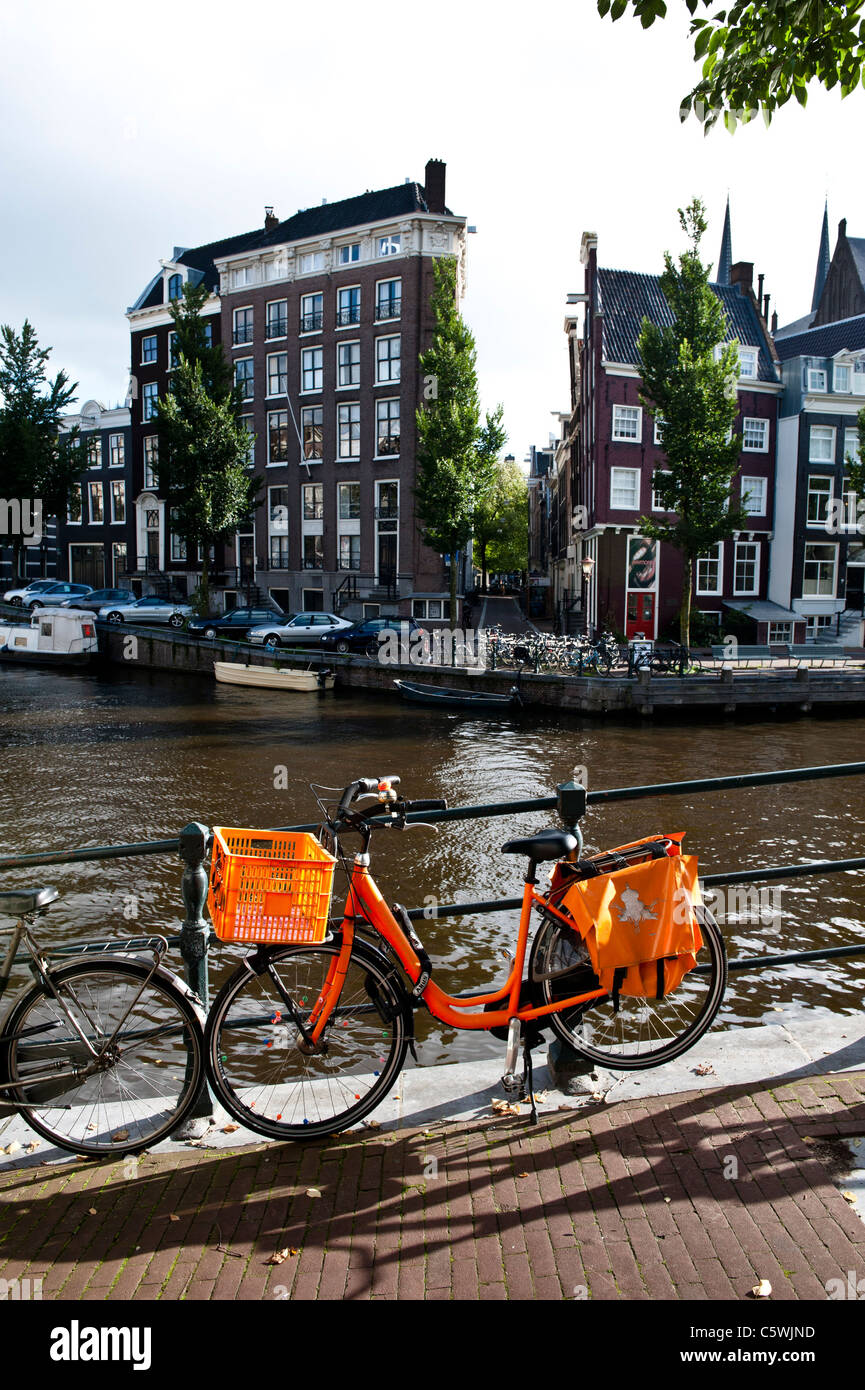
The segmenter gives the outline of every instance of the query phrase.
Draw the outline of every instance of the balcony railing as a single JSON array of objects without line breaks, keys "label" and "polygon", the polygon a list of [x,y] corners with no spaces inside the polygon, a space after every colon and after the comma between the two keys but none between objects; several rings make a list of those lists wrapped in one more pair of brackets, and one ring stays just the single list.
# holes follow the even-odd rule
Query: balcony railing
[{"label": "balcony railing", "polygon": [[266,327],[265,336],[268,340],[287,336],[287,317],[281,317],[268,320]]},{"label": "balcony railing", "polygon": [[303,332],[321,331],[323,324],[323,313],[320,311],[315,313],[302,314],[300,320],[300,331]]},{"label": "balcony railing", "polygon": [[337,327],[352,325],[360,322],[360,306],[349,306],[351,307],[337,309],[336,322]]},{"label": "balcony railing", "polygon": [[376,306],[375,316],[377,321],[383,321],[391,319],[399,318],[401,314],[401,298],[395,298],[379,302]]},{"label": "balcony railing", "polygon": [[250,344],[253,340],[253,325],[240,326],[233,329],[233,345]]}]

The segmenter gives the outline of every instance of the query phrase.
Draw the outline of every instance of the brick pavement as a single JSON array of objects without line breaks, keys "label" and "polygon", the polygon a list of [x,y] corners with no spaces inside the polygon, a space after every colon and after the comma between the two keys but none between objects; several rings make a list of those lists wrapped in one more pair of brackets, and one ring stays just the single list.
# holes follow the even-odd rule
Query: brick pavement
[{"label": "brick pavement", "polygon": [[[549,1113],[535,1129],[513,1116],[388,1133],[368,1130],[312,1145],[264,1145],[232,1151],[195,1148],[133,1160],[93,1162],[81,1159],[0,1173],[0,1279],[43,1278],[43,1300],[455,1299],[743,1300],[758,1279],[770,1279],[774,1300],[825,1299],[827,1279],[865,1278],[865,1225],[842,1196],[836,1180],[846,1160],[843,1138],[865,1134],[865,1072],[677,1095]],[[291,1251],[280,1264],[267,1263],[275,1251]]]}]

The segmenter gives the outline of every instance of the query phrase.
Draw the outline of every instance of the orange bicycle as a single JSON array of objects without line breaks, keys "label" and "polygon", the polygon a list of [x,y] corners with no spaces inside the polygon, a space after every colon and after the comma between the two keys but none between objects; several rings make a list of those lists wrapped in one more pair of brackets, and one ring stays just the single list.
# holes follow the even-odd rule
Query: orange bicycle
[{"label": "orange bicycle", "polygon": [[[319,801],[326,818],[316,837],[299,833],[217,830],[209,903],[218,936],[257,943],[216,996],[207,1020],[205,1053],[210,1084],[226,1110],[244,1125],[274,1140],[311,1139],[350,1128],[373,1110],[393,1087],[409,1049],[415,1058],[414,1014],[421,1007],[452,1028],[492,1031],[507,1039],[504,1087],[533,1099],[531,1051],[546,1026],[586,1058],[611,1069],[632,1070],[656,1066],[686,1051],[709,1028],[721,1005],[727,974],[723,938],[709,911],[688,897],[689,955],[655,959],[670,947],[643,948],[642,964],[605,971],[593,930],[592,899],[573,896],[588,887],[603,893],[622,873],[623,914],[636,941],[662,918],[665,905],[643,904],[634,886],[638,866],[667,868],[681,852],[680,837],[658,837],[583,859],[580,828],[548,830],[504,844],[503,853],[524,855],[528,861],[515,953],[507,981],[500,988],[450,995],[436,985],[432,963],[403,905],[388,905],[370,873],[370,842],[374,831],[416,828],[409,815],[447,809],[443,800],[408,801],[398,793],[399,777],[354,780],[330,811]],[[330,884],[337,861],[348,874],[348,893],[341,918],[329,918]],[[359,833],[362,846],[349,862],[340,845],[347,833]],[[554,862],[550,888],[539,892],[536,866]],[[540,925],[529,947],[532,910],[540,913]],[[524,1063],[522,1083],[514,1076],[521,1044]]]}]

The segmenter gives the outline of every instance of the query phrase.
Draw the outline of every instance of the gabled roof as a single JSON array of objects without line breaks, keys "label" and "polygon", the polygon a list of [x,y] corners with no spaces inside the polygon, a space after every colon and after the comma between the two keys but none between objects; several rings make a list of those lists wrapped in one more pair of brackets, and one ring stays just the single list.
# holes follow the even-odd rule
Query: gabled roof
[{"label": "gabled roof", "polygon": [[[183,251],[174,258],[176,262],[197,271],[210,290],[218,289],[219,276],[214,263],[220,259],[267,247],[315,237],[328,235],[373,223],[430,211],[422,186],[416,182],[399,185],[299,211],[270,230],[261,228]],[[161,271],[150,283],[132,308],[138,309],[156,306],[164,302]],[[443,216],[454,216],[447,207]]]},{"label": "gabled roof", "polygon": [[847,242],[853,256],[854,261],[859,278],[865,289],[865,239],[848,237]]},{"label": "gabled roof", "polygon": [[829,358],[846,349],[857,350],[865,348],[865,315],[860,315],[785,336],[775,342],[776,350],[780,359],[785,361],[800,356]]},{"label": "gabled roof", "polygon": [[[673,315],[660,287],[660,276],[599,268],[599,307],[603,314],[603,355],[606,360],[623,364],[638,365],[637,342],[644,318],[660,327],[673,324]],[[766,343],[766,332],[753,304],[737,285],[711,285],[724,308],[730,339],[736,339],[744,346],[758,347],[759,353],[757,380],[777,382],[778,375]]]}]

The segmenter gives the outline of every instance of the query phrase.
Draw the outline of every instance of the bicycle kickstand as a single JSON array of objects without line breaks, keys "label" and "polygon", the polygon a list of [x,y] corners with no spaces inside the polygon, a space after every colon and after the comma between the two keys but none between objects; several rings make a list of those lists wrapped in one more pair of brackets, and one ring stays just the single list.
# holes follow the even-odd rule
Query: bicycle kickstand
[{"label": "bicycle kickstand", "polygon": [[533,1087],[532,1042],[531,1032],[527,1028],[523,1043],[523,1056],[524,1066],[521,1090],[521,1099],[528,1099],[531,1107],[529,1123],[533,1125],[538,1123],[538,1115],[535,1100]]}]

